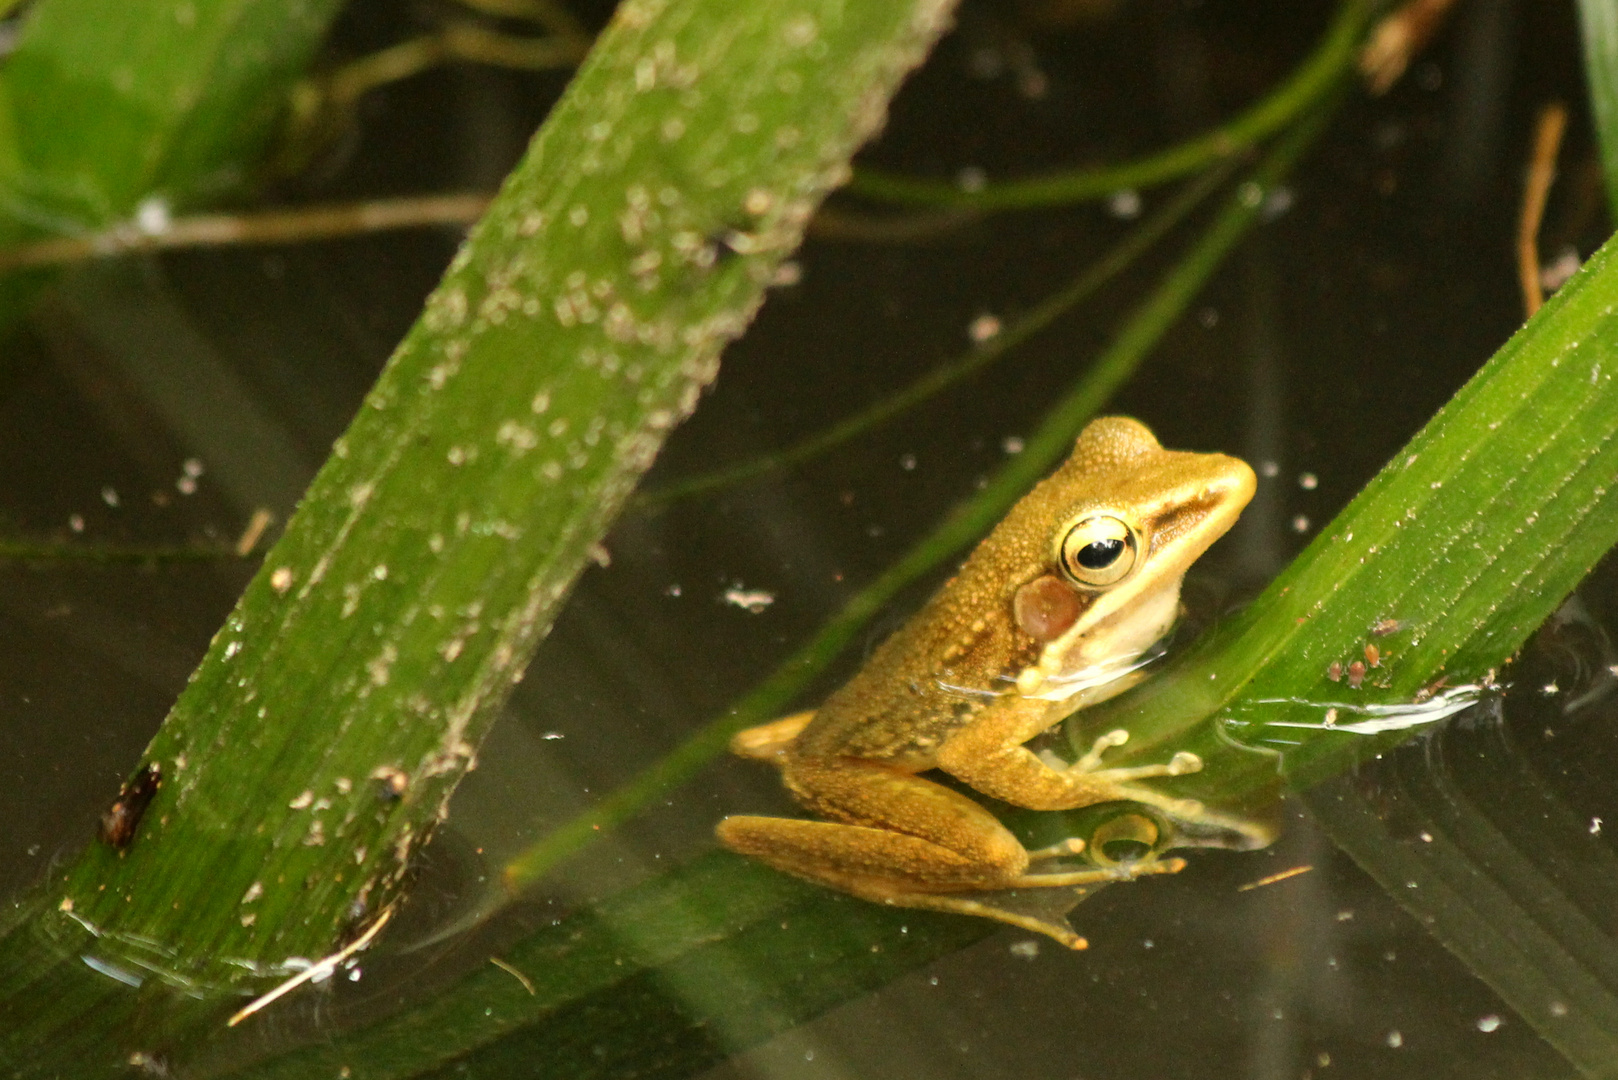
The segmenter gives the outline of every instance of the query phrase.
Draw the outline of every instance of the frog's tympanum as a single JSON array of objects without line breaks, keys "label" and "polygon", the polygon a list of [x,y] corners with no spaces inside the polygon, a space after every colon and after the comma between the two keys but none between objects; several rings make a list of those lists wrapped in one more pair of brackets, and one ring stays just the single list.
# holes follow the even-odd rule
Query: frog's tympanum
[{"label": "frog's tympanum", "polygon": [[1224,455],[1165,451],[1146,427],[1127,418],[1102,418],[1085,428],[1067,462],[1022,499],[917,616],[882,644],[858,673],[817,710],[744,731],[731,744],[736,753],[775,764],[798,802],[827,821],[732,815],[717,832],[725,846],[787,872],[875,902],[993,917],[1083,948],[1084,942],[1061,921],[1011,911],[995,897],[1043,887],[1079,886],[1179,868],[1181,861],[1146,858],[1122,865],[1037,869],[1081,850],[1079,840],[1032,852],[978,802],[919,775],[937,768],[987,796],[1033,810],[1063,810],[1122,800],[1153,807],[1169,816],[1194,819],[1201,807],[1137,782],[1200,770],[1197,756],[1183,751],[1165,763],[1123,768],[1102,768],[1102,754],[1128,737],[1121,730],[1101,736],[1093,750],[1071,766],[1036,754],[1024,745],[1077,709],[1117,694],[1134,682],[1138,658],[1166,632],[1178,615],[1181,580],[1191,564],[1230,527],[1255,491],[1254,473],[1244,462]]}]

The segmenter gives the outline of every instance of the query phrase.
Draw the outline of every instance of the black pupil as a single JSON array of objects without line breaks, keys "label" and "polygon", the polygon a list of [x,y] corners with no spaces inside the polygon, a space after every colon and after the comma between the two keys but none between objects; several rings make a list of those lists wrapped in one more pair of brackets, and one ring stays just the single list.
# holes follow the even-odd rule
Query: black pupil
[{"label": "black pupil", "polygon": [[1116,562],[1124,551],[1125,543],[1122,539],[1113,538],[1093,541],[1081,549],[1077,555],[1077,563],[1085,569],[1094,570],[1106,569]]}]

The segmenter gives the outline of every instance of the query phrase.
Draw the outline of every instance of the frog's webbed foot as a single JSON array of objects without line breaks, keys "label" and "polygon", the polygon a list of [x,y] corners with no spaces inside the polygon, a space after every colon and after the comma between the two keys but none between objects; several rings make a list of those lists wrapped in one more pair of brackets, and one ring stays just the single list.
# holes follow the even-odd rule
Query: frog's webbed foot
[{"label": "frog's webbed foot", "polygon": [[[1025,873],[1008,889],[964,894],[911,896],[889,902],[983,917],[1045,935],[1072,949],[1087,949],[1087,940],[1072,930],[1066,917],[1072,908],[1101,886],[1156,874],[1177,873],[1187,865],[1183,858],[1159,858],[1150,854],[1140,860],[1078,870]],[[1071,857],[1084,849],[1084,841],[1076,839],[1029,853],[1035,862]]]},{"label": "frog's webbed foot", "polygon": [[1178,751],[1168,763],[1106,770],[1100,768],[1102,758],[1107,750],[1125,745],[1131,736],[1125,729],[1115,729],[1100,736],[1093,742],[1091,750],[1070,767],[1071,772],[1102,774],[1109,779],[1122,781],[1145,778],[1184,775],[1202,770],[1202,762],[1199,756],[1189,751]]},{"label": "frog's webbed foot", "polygon": [[1129,740],[1129,733],[1121,728],[1104,733],[1095,740],[1089,752],[1065,770],[1068,775],[1097,788],[1106,789],[1112,798],[1132,801],[1156,808],[1174,817],[1195,820],[1206,814],[1203,804],[1196,800],[1170,797],[1146,787],[1133,785],[1136,780],[1187,775],[1201,770],[1204,764],[1199,756],[1189,751],[1179,751],[1166,763],[1116,768],[1101,768],[1102,757],[1109,750],[1123,745]]},{"label": "frog's webbed foot", "polygon": [[1157,847],[1188,847],[1254,850],[1268,846],[1276,837],[1275,829],[1266,823],[1209,810],[1199,800],[1174,798],[1128,783],[1135,779],[1184,775],[1200,771],[1204,765],[1198,755],[1187,751],[1179,751],[1165,764],[1115,769],[1099,768],[1104,752],[1128,742],[1128,732],[1118,728],[1095,739],[1090,751],[1065,771],[1093,780],[1107,782],[1124,781],[1116,785],[1117,797],[1135,801],[1162,811],[1171,835]]},{"label": "frog's webbed foot", "polygon": [[864,897],[893,905],[985,918],[1049,937],[1070,950],[1088,949],[1088,940],[1075,932],[1067,922],[1066,914],[1084,898],[1083,891],[1059,892],[1044,890],[1025,890],[962,895],[916,894],[884,898]]}]

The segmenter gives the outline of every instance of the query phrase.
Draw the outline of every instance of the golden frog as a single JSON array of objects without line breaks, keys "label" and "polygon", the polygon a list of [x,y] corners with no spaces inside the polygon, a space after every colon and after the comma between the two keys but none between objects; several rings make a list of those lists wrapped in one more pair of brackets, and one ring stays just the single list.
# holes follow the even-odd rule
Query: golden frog
[{"label": "golden frog", "polygon": [[1077,886],[1178,869],[1183,861],[1146,858],[1129,864],[1038,872],[1031,867],[1081,851],[1080,839],[1031,852],[982,805],[919,774],[938,768],[984,795],[1033,810],[1064,810],[1124,799],[1193,819],[1201,807],[1135,783],[1146,778],[1184,775],[1202,768],[1196,755],[1182,751],[1165,764],[1103,769],[1102,754],[1128,738],[1122,730],[1108,733],[1072,766],[1049,762],[1023,745],[1079,708],[1113,696],[1137,681],[1138,658],[1168,630],[1178,615],[1181,582],[1189,566],[1232,525],[1256,488],[1248,465],[1228,455],[1165,451],[1145,425],[1114,416],[1087,425],[1067,462],[1022,499],[921,611],[879,647],[860,671],[818,709],[741,732],[731,744],[737,754],[774,763],[798,802],[827,821],[734,815],[719,823],[718,836],[727,847],[784,871],[872,901],[990,917],[1043,933],[1077,949],[1086,944],[1061,920],[1019,913],[984,895],[1044,887]]}]

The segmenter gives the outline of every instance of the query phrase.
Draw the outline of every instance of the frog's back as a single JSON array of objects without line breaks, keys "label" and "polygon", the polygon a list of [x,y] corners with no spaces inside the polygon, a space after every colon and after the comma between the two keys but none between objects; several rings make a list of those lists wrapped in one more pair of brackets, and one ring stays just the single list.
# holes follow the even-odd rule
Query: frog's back
[{"label": "frog's back", "polygon": [[907,769],[928,769],[939,744],[952,731],[965,724],[997,695],[1012,690],[1014,685],[1000,675],[1012,668],[1021,652],[1004,625],[984,625],[960,658],[946,658],[951,646],[937,638],[932,627],[919,618],[887,639],[853,678],[826,701],[792,748],[796,757],[849,756],[889,762]]},{"label": "frog's back", "polygon": [[794,746],[794,754],[807,757],[851,756],[891,762],[904,768],[927,768],[940,741],[999,695],[1014,691],[1015,674],[1038,657],[1039,643],[1015,627],[1011,605],[1018,586],[1046,571],[1049,545],[1048,521],[1065,503],[1064,492],[1054,476],[1034,489],[971,555],[957,574],[907,624],[883,642],[854,677],[826,701]]}]

